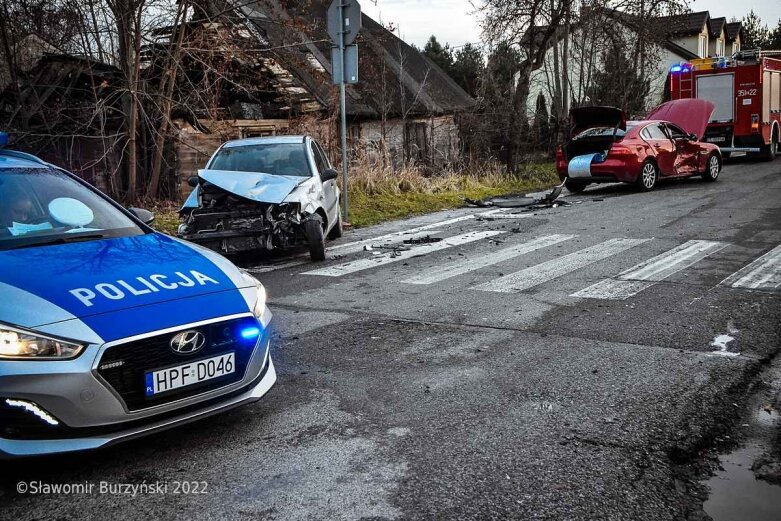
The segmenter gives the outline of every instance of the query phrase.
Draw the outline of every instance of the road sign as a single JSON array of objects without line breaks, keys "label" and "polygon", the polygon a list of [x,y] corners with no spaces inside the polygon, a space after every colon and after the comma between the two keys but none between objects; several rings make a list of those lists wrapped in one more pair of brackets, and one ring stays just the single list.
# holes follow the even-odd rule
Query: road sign
[{"label": "road sign", "polygon": [[356,84],[358,80],[358,69],[357,46],[352,44],[361,28],[361,12],[360,5],[357,0],[333,0],[327,11],[327,31],[335,45],[331,56],[333,84],[339,84],[340,94],[340,133],[343,179],[342,201],[343,205],[343,216],[349,223],[348,204],[348,174],[346,104],[346,83]]},{"label": "road sign", "polygon": [[343,82],[349,84],[356,84],[358,81],[358,49],[356,44],[345,46],[344,51],[344,60],[342,63],[342,53],[339,47],[331,47],[332,81],[334,85],[338,85]]},{"label": "road sign", "polygon": [[327,27],[328,33],[334,43],[339,45],[340,41],[340,33],[344,35],[343,45],[347,45],[352,44],[361,28],[361,8],[358,0],[333,0],[327,11]]}]

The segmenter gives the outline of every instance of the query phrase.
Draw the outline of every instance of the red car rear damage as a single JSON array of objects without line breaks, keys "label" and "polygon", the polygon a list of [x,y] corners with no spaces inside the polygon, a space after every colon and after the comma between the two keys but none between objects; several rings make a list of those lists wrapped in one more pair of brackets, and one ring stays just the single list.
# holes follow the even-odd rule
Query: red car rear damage
[{"label": "red car rear damage", "polygon": [[658,179],[702,175],[707,181],[715,181],[721,169],[721,157],[718,147],[701,141],[714,108],[714,104],[703,100],[689,99],[668,102],[652,110],[647,120],[627,122],[622,111],[614,107],[585,107],[571,110],[570,117],[572,138],[557,151],[556,160],[557,172],[571,192],[580,192],[590,183],[620,182],[633,183],[643,190],[653,190]]}]

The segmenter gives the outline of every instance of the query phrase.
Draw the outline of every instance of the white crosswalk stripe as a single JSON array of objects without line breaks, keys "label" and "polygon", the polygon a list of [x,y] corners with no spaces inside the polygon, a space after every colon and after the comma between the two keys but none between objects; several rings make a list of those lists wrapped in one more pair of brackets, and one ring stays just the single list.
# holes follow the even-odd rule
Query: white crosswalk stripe
[{"label": "white crosswalk stripe", "polygon": [[781,245],[779,245],[721,282],[720,285],[727,285],[735,288],[758,289],[776,289],[781,287]]},{"label": "white crosswalk stripe", "polygon": [[502,292],[509,293],[522,291],[556,278],[598,261],[609,257],[646,242],[652,239],[638,239],[616,238],[569,254],[490,281],[472,288],[481,291]]},{"label": "white crosswalk stripe", "polygon": [[458,261],[440,266],[433,267],[402,281],[403,283],[423,285],[435,283],[482,268],[512,259],[521,255],[574,238],[574,235],[553,235],[535,238],[529,241],[473,258],[465,258]]},{"label": "white crosswalk stripe", "polygon": [[411,246],[409,250],[396,252],[370,258],[361,259],[337,265],[305,272],[302,274],[336,277],[397,262],[460,245],[469,243],[501,234],[507,232],[501,231],[489,230],[487,231],[471,232],[446,238],[439,242]]},{"label": "white crosswalk stripe", "polygon": [[426,233],[420,233],[473,219],[480,216],[489,216],[502,212],[498,209],[476,214],[470,214],[437,222],[379,236],[336,245],[326,248],[326,251],[332,253],[347,254],[363,250],[363,245],[372,244],[386,244],[396,241],[401,238],[408,238],[411,236],[422,236]]},{"label": "white crosswalk stripe", "polygon": [[263,265],[243,268],[248,272],[260,274],[288,268],[306,264],[306,263],[310,262],[308,256],[307,258],[298,260],[293,260],[286,262],[281,262],[274,264]]},{"label": "white crosswalk stripe", "polygon": [[488,213],[480,214],[477,218],[477,220],[482,220],[489,221],[494,220],[517,219],[529,218],[535,215],[532,213],[503,213],[499,210],[496,210],[492,213]]},{"label": "white crosswalk stripe", "polygon": [[636,265],[621,273],[617,277],[605,279],[573,294],[570,296],[583,298],[621,300],[631,297],[672,275],[691,266],[712,254],[726,247],[727,243],[713,241],[692,240]]}]

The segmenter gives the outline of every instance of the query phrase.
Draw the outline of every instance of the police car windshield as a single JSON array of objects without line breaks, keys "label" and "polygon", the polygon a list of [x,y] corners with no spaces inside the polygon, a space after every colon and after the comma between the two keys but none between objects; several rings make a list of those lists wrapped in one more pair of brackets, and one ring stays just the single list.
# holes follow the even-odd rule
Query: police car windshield
[{"label": "police car windshield", "polygon": [[130,219],[102,197],[73,179],[63,172],[52,168],[0,168],[0,250],[54,243],[100,239],[104,237],[121,237],[146,233]]},{"label": "police car windshield", "polygon": [[216,170],[264,173],[274,175],[307,177],[311,175],[305,152],[305,147],[303,143],[268,143],[262,144],[231,146],[221,148],[207,168],[211,170]]}]

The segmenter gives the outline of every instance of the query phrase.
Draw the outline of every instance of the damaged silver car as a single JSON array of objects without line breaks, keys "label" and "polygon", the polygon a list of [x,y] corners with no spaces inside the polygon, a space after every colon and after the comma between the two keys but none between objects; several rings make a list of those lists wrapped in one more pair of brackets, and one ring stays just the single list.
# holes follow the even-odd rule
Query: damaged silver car
[{"label": "damaged silver car", "polygon": [[309,136],[275,136],[243,139],[224,143],[213,155],[203,170],[188,180],[194,189],[180,210],[182,222],[179,227],[178,236],[224,254],[263,250],[286,249],[299,244],[308,244],[312,261],[325,260],[324,238],[339,238],[343,232],[340,211],[340,191],[336,182],[337,176],[321,146]]}]

